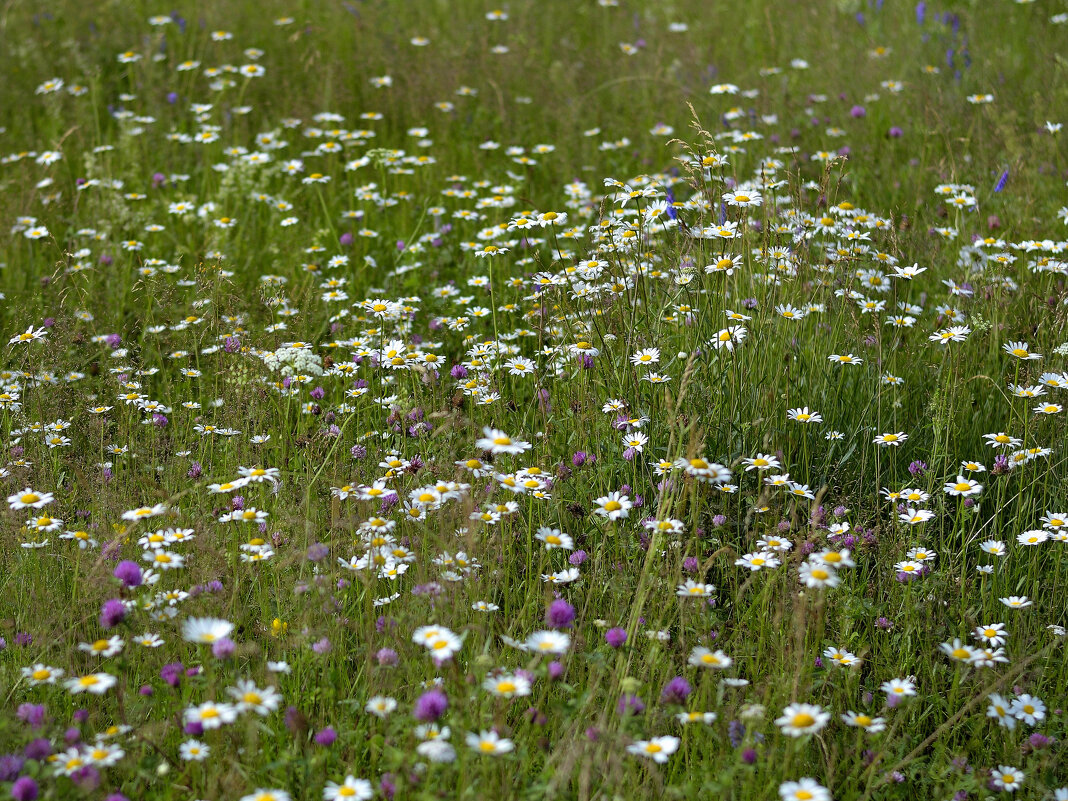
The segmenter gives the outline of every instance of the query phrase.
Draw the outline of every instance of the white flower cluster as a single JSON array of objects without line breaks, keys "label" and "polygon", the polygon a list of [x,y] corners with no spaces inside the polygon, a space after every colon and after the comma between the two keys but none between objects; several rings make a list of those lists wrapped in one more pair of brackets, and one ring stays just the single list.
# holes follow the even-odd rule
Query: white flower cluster
[{"label": "white flower cluster", "polygon": [[283,376],[306,375],[321,376],[323,373],[322,358],[309,349],[282,347],[275,351],[266,351],[259,356],[271,371],[280,371]]}]

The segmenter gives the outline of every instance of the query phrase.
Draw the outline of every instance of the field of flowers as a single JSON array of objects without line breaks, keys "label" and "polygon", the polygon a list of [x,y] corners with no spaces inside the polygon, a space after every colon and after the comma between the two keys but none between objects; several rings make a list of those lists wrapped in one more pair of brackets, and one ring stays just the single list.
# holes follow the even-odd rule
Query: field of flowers
[{"label": "field of flowers", "polygon": [[0,8],[0,413],[5,516],[0,550],[0,796],[16,799],[279,801],[358,799],[1068,799],[1068,424],[1068,131],[1068,4],[1044,0],[641,2],[637,0],[411,0],[38,3],[15,0]]}]

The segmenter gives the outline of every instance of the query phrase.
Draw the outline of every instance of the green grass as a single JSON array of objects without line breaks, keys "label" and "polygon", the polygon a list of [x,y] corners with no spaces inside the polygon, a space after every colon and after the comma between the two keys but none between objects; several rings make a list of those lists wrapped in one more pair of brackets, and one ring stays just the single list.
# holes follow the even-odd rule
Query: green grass
[{"label": "green grass", "polygon": [[[1068,782],[1065,756],[1067,529],[1048,519],[1068,512],[1065,412],[1035,413],[1036,405],[1064,405],[1068,380],[1068,290],[1064,262],[1065,134],[1049,130],[1068,107],[1060,4],[994,2],[925,7],[893,3],[511,3],[498,21],[480,3],[179,3],[170,22],[153,26],[148,4],[9,4],[0,11],[0,107],[1,331],[44,336],[7,345],[0,402],[9,507],[0,545],[0,746],[5,792],[24,799],[31,778],[44,798],[256,799],[321,798],[327,782],[366,778],[380,798],[797,798],[782,784],[810,776],[837,799],[993,798],[1004,765],[1024,772],[1017,798],[1049,798]],[[278,693],[277,703],[200,734],[183,730],[186,714],[246,679]],[[153,586],[126,587],[113,573],[124,559],[149,567],[142,538],[169,529],[188,530]],[[430,760],[415,703],[436,682],[446,697],[453,761]],[[574,607],[566,652],[539,656],[511,645],[554,626],[546,611],[559,599]],[[1005,623],[1004,661],[955,661],[940,646]],[[987,714],[990,694],[1041,699],[1045,717],[1007,727]],[[816,704],[830,719],[811,734],[791,738],[775,721],[791,703]],[[462,638],[452,658],[436,664],[412,633],[432,623]],[[183,638],[186,620],[218,617],[234,626],[221,650]],[[531,446],[524,453],[488,455],[477,443],[489,427]],[[513,746],[500,756],[477,753],[464,737],[491,729]],[[64,681],[103,672],[116,680],[104,694],[72,694]],[[626,749],[665,735],[678,750],[659,763]],[[751,571],[737,561],[787,540],[774,568]],[[517,673],[530,695],[497,698],[485,682]],[[674,463],[699,458],[720,466],[721,481],[700,481]],[[277,361],[284,342],[306,344],[295,382]],[[213,492],[253,466],[277,469],[277,478]],[[915,547],[936,554],[910,582],[899,565]],[[688,664],[695,647],[727,654],[724,671]],[[548,527],[570,536],[574,550],[547,549],[537,534]],[[597,512],[613,492],[635,505],[618,520]],[[891,703],[882,683],[908,677],[916,695]],[[26,671],[39,663],[65,672],[55,684],[35,684]],[[850,712],[886,719],[878,734],[842,722]],[[983,486],[966,500],[945,491],[963,473]],[[78,648],[115,635],[124,647],[109,657]],[[16,508],[25,488],[55,496],[37,510]],[[379,480],[400,503],[355,497]],[[219,518],[251,508],[268,513],[263,525]],[[522,229],[545,212],[567,213],[566,224]],[[684,582],[715,585],[707,597],[679,597]],[[397,703],[382,719],[365,709],[376,695]],[[917,526],[902,522],[897,504],[931,514]],[[951,325],[968,326],[959,342],[929,340]],[[731,189],[764,201],[747,207],[722,202]],[[211,749],[204,762],[181,755],[191,739]],[[69,759],[113,761],[65,776]],[[542,577],[575,567],[578,579],[555,586]],[[773,470],[745,469],[759,453],[775,458]],[[849,651],[859,664],[836,666],[827,650]],[[105,620],[115,598],[129,604],[123,620]],[[813,565],[836,586],[805,586]],[[711,722],[678,722],[680,712],[715,713]],[[160,504],[162,513],[126,520],[124,513]],[[92,755],[99,735],[123,753]],[[1049,538],[1031,547],[1017,538],[1039,529]],[[1002,431],[1015,443],[994,448],[985,437]],[[659,362],[633,363],[641,350],[658,349]],[[447,496],[418,512],[429,487]],[[789,419],[802,406],[822,422]],[[908,487],[926,498],[887,500]],[[647,436],[636,456],[623,438]],[[490,242],[508,252],[476,256]]]}]

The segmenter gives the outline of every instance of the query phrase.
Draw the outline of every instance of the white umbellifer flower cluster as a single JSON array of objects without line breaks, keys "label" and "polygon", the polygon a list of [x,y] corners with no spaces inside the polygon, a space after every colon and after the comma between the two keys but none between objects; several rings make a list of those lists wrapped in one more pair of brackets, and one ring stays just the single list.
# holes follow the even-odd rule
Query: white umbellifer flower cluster
[{"label": "white umbellifer flower cluster", "polygon": [[322,376],[323,372],[321,357],[308,349],[282,347],[275,351],[269,351],[261,354],[261,358],[269,369],[273,371],[280,371],[283,376],[304,375]]}]

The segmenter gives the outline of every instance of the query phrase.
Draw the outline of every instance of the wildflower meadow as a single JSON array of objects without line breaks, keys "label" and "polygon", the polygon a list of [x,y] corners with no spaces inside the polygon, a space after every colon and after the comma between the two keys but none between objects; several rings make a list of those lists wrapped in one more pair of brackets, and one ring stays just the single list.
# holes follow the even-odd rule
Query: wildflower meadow
[{"label": "wildflower meadow", "polygon": [[1016,798],[1068,801],[1068,413],[1068,5],[1062,0],[671,0],[437,0],[13,2],[0,6],[0,472],[6,501],[0,551],[0,798],[129,801],[777,799],[783,801]]}]

